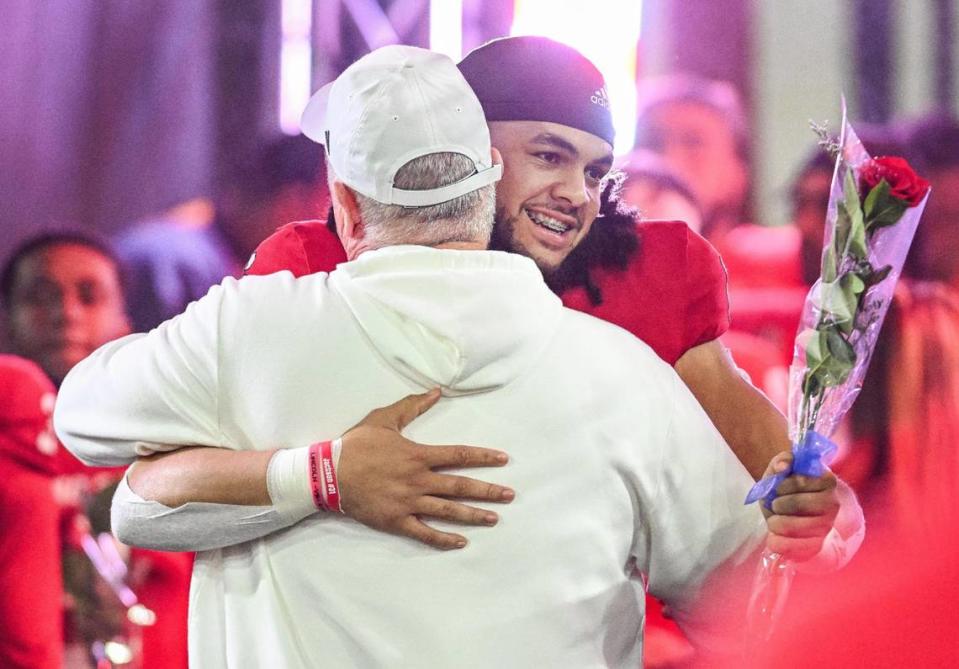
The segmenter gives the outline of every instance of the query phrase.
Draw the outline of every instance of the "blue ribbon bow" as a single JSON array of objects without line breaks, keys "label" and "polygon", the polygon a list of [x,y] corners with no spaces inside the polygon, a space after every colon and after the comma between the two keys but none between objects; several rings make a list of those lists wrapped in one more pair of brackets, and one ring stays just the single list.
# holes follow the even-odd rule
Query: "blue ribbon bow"
[{"label": "blue ribbon bow", "polygon": [[766,507],[770,508],[773,501],[777,496],[776,489],[781,482],[790,475],[795,474],[816,478],[822,476],[827,470],[826,463],[831,460],[837,450],[836,444],[817,432],[810,430],[806,434],[802,442],[793,445],[792,451],[794,456],[791,466],[785,471],[765,477],[753,485],[746,498],[745,504],[750,504],[762,498]]}]

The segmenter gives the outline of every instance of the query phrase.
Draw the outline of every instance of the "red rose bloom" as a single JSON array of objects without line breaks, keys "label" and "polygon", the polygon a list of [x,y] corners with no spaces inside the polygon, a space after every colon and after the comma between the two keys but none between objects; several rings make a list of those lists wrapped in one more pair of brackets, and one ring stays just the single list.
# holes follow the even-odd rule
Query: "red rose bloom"
[{"label": "red rose bloom", "polygon": [[925,196],[929,189],[929,182],[916,174],[905,159],[898,157],[881,157],[870,160],[862,167],[860,173],[860,179],[863,196],[885,179],[890,187],[890,195],[906,202],[911,206],[916,206]]}]

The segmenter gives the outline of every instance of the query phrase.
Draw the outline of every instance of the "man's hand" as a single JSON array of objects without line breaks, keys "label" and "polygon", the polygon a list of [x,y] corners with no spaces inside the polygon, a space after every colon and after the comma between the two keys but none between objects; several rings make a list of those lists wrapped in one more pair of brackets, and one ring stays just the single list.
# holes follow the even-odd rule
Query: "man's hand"
[{"label": "man's hand", "polygon": [[393,404],[373,411],[358,424],[343,435],[341,453],[337,469],[342,508],[345,514],[372,528],[412,538],[439,549],[463,548],[466,544],[465,536],[434,530],[419,519],[429,517],[473,525],[493,526],[498,520],[497,514],[453,500],[473,500],[487,502],[510,502],[515,494],[509,488],[461,476],[439,473],[440,468],[454,468],[503,466],[509,457],[501,451],[469,446],[425,446],[406,439],[400,433],[407,425],[434,405],[441,395],[436,388],[428,393],[408,396]]},{"label": "man's hand", "polygon": [[[799,562],[813,558],[820,550],[826,535],[832,527],[840,507],[836,476],[828,471],[818,479],[793,474],[781,482],[777,489],[778,497],[773,501],[771,510],[763,506],[770,534],[766,541],[769,549]],[[764,476],[775,474],[787,470],[794,456],[789,452],[783,452],[773,458]]]}]

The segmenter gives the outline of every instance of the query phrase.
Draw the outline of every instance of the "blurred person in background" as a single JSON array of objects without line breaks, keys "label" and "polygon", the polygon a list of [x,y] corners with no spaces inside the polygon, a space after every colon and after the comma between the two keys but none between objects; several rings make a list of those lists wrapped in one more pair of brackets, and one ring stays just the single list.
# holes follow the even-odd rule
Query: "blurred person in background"
[{"label": "blurred person in background", "polygon": [[714,243],[732,228],[749,221],[750,165],[750,149],[748,123],[739,94],[731,83],[706,79],[692,75],[678,74],[647,80],[640,84],[637,106],[636,146],[662,156],[668,166],[677,172],[692,189],[704,213],[702,234]]},{"label": "blurred person in background", "polygon": [[928,202],[904,271],[909,276],[925,280],[942,282],[959,291],[959,122],[951,115],[937,112],[919,119],[910,125],[907,131],[907,143],[915,158],[916,167],[932,185],[933,193]]},{"label": "blurred person in background", "polygon": [[791,215],[791,224],[799,235],[798,261],[800,266],[800,275],[804,286],[811,286],[820,277],[826,212],[827,212],[835,161],[821,148],[816,145],[801,166],[793,179],[788,192]]},{"label": "blurred person in background", "polygon": [[179,203],[162,213],[133,225],[116,238],[116,250],[128,271],[128,294],[134,331],[146,331],[184,310],[187,305],[205,294],[209,288],[228,276],[238,276],[257,244],[285,223],[324,216],[328,203],[325,166],[313,143],[302,136],[282,136],[263,145],[229,181],[215,201],[201,197]]},{"label": "blurred person in background", "polygon": [[959,302],[959,295],[943,283],[900,281],[860,395],[851,415],[852,444],[848,458],[836,467],[862,495],[864,508],[899,534],[909,533],[920,545],[934,543],[944,521],[947,527],[959,527],[955,494],[959,487]]},{"label": "blurred person in background", "polygon": [[684,221],[693,232],[702,233],[703,213],[698,201],[689,184],[657,154],[638,148],[617,162],[617,167],[625,175],[619,197],[626,205],[636,208],[638,214],[643,220]]},{"label": "blurred person in background", "polygon": [[41,234],[25,242],[11,254],[0,276],[0,290],[6,314],[6,337],[12,352],[37,363],[57,386],[74,365],[102,344],[127,334],[130,330],[125,308],[118,258],[106,243],[97,237],[80,232],[67,231]]},{"label": "blurred person in background", "polygon": [[[125,301],[122,266],[110,244],[99,237],[76,229],[46,232],[25,241],[13,251],[0,272],[0,297],[3,302],[7,343],[14,353],[38,365],[57,388],[68,371],[95,349],[130,332]],[[49,536],[50,527],[43,526],[43,545],[56,544],[62,560],[68,596],[66,640],[80,657],[87,656],[89,641],[122,631],[123,621],[116,616],[114,596],[102,587],[80,545],[80,536],[92,530],[86,515],[99,494],[109,496],[121,470],[85,467],[54,440],[51,449],[50,468],[43,473],[53,477],[61,521]],[[158,624],[146,629],[143,639],[144,668],[186,666],[186,610],[191,558],[188,554],[164,554],[135,550],[131,559],[131,569],[142,577],[136,590],[144,604],[158,613]],[[26,587],[42,594],[60,580],[49,581],[42,571],[47,567],[40,564]],[[40,506],[32,534],[36,543],[44,516]],[[0,486],[9,495],[11,482],[3,481]],[[15,530],[10,539],[21,539]]]},{"label": "blurred person in background", "polygon": [[755,224],[752,218],[751,197],[752,177],[750,128],[739,91],[729,82],[688,74],[673,74],[644,81],[639,84],[636,146],[657,154],[690,185],[703,210],[702,234],[714,245],[723,259],[728,277],[734,328],[740,300],[740,289],[776,289],[800,285],[798,268],[793,260],[799,240],[793,228]]},{"label": "blurred person in background", "polygon": [[236,276],[240,270],[240,262],[214,223],[216,217],[213,201],[203,196],[179,203],[120,232],[115,239],[115,246],[129,272],[128,287],[133,331],[148,331],[167,318],[179,312],[226,276]]}]

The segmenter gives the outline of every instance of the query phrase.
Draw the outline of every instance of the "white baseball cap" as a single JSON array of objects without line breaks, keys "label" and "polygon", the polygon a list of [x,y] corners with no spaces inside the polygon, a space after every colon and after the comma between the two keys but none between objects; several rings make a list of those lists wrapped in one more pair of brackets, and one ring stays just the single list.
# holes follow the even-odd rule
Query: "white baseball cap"
[{"label": "white baseball cap", "polygon": [[[335,80],[315,93],[302,113],[301,128],[306,136],[326,147],[327,157],[338,179],[356,191],[381,203],[415,207],[427,206],[448,201],[499,180],[503,166],[492,164],[489,132],[480,103],[453,61],[446,56],[416,47],[391,45],[376,50],[353,63]],[[439,152],[461,153],[473,161],[477,172],[453,184],[429,190],[404,190],[394,187],[394,176],[402,166],[416,158]]]}]

